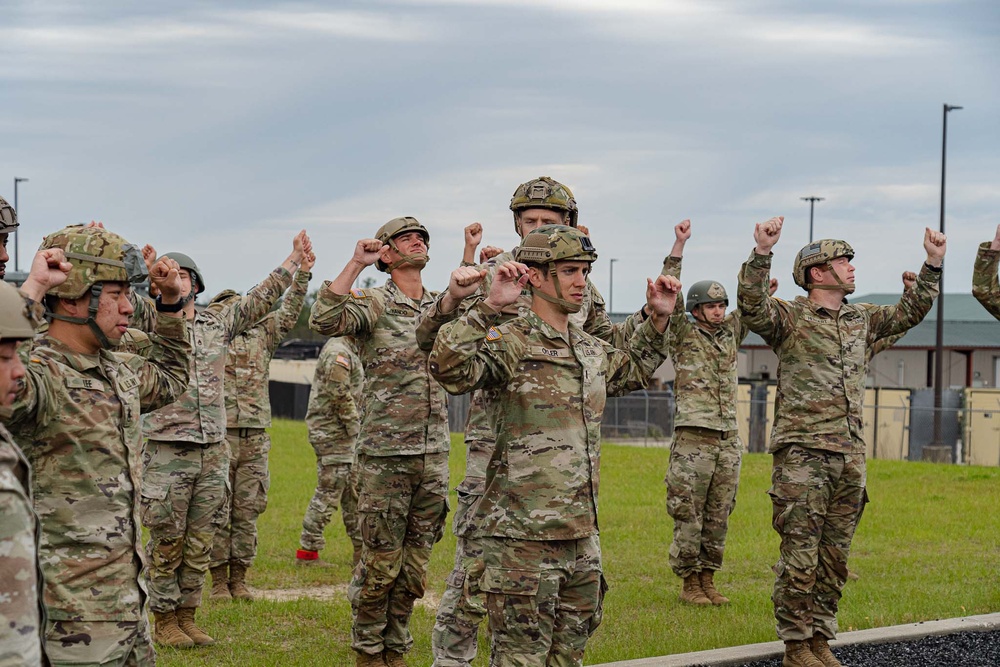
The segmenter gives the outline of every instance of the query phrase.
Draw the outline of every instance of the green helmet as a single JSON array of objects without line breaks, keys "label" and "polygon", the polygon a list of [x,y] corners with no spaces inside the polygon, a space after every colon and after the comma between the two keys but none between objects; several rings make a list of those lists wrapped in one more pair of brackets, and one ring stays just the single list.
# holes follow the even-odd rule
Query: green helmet
[{"label": "green helmet", "polygon": [[33,337],[35,328],[33,321],[27,316],[25,300],[15,287],[8,283],[0,281],[0,342],[29,339]]},{"label": "green helmet", "polygon": [[558,261],[581,261],[594,262],[597,258],[597,253],[588,236],[576,228],[564,225],[543,225],[526,235],[514,252],[514,259],[519,262],[541,264],[547,264]]},{"label": "green helmet", "polygon": [[568,215],[567,219],[569,226],[576,227],[578,218],[578,208],[572,192],[568,187],[549,177],[543,176],[519,185],[511,199],[510,208],[514,212],[515,231],[519,231],[517,225],[519,211],[532,208],[541,208],[559,211]]},{"label": "green helmet", "polygon": [[723,302],[727,307],[729,304],[728,296],[723,286],[719,282],[708,280],[710,281],[699,281],[692,285],[688,292],[686,300],[686,311],[693,312],[694,307],[704,304]]},{"label": "green helmet", "polygon": [[65,282],[49,290],[48,294],[67,299],[76,299],[86,294],[95,283],[108,282],[142,283],[148,276],[144,259],[138,247],[116,234],[100,227],[85,227],[81,225],[71,225],[46,236],[39,249],[61,248],[72,268]]},{"label": "green helmet", "polygon": [[189,299],[201,293],[205,290],[205,284],[200,270],[194,260],[189,256],[183,253],[177,252],[170,252],[163,255],[162,257],[170,258],[178,263],[179,267],[188,271],[196,283],[196,289],[191,296],[189,294]]},{"label": "green helmet", "polygon": [[404,255],[396,246],[393,239],[402,234],[413,231],[417,231],[423,236],[425,244],[429,249],[430,241],[429,231],[415,218],[407,216],[393,219],[381,226],[377,232],[375,238],[388,245],[400,255],[401,259],[391,265],[387,265],[380,259],[376,260],[376,268],[383,272],[390,273],[399,266],[406,263],[417,264],[421,266],[425,266],[429,258],[426,254],[420,255]]},{"label": "green helmet", "polygon": [[15,231],[19,225],[15,209],[7,202],[4,198],[0,197],[0,233],[10,233]]},{"label": "green helmet", "polygon": [[[808,270],[813,267],[826,265],[834,259],[842,257],[852,260],[854,256],[853,248],[846,241],[834,239],[824,239],[810,243],[802,248],[797,255],[792,270],[795,284],[808,291],[815,286],[808,281]],[[849,292],[853,291],[853,285],[840,285]]]}]

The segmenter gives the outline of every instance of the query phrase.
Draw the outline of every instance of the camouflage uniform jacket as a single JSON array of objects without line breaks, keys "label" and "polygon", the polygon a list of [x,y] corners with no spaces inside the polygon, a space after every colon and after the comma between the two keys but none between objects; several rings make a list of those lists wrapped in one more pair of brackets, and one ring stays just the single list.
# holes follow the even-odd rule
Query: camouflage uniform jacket
[{"label": "camouflage uniform jacket", "polygon": [[227,428],[267,428],[271,426],[271,416],[269,392],[269,365],[276,348],[296,324],[304,302],[311,274],[306,271],[297,271],[292,284],[279,309],[266,315],[251,327],[231,340],[225,370],[225,401]]},{"label": "camouflage uniform jacket", "polygon": [[[738,309],[728,314],[721,325],[713,331],[699,324],[685,312],[682,297],[678,295],[677,305],[671,318],[669,331],[670,355],[675,371],[674,391],[676,407],[674,425],[729,431],[737,429],[738,350],[749,331],[743,322]],[[664,263],[663,274],[679,278],[682,262],[680,258],[668,257]]]},{"label": "camouflage uniform jacket", "polygon": [[502,315],[481,302],[455,322],[443,326],[436,339],[430,359],[431,372],[453,395],[483,388],[488,408],[497,418],[497,442],[487,471],[485,493],[474,507],[474,537],[491,536],[530,540],[571,540],[598,534],[597,513],[600,453],[600,426],[607,395],[617,395],[642,387],[666,356],[668,339],[647,322],[640,326],[624,352],[570,325],[568,335],[558,332],[533,312],[499,325]]},{"label": "camouflage uniform jacket", "polygon": [[[291,275],[283,268],[279,267],[245,296],[211,304],[197,313],[190,327],[190,336],[193,347],[189,368],[190,382],[186,392],[173,403],[146,416],[143,425],[144,437],[162,441],[198,444],[220,442],[225,436],[224,374],[229,342],[262,318],[291,283]],[[152,316],[155,312],[155,302],[146,298],[136,298],[132,324],[141,330],[148,332]]]},{"label": "camouflage uniform jacket", "polygon": [[140,414],[170,403],[187,388],[190,347],[187,323],[181,318],[158,317],[149,357],[103,350],[93,356],[74,352],[58,340],[46,336],[38,338],[30,352],[24,386],[12,408],[11,428],[32,466],[36,510],[42,527],[38,554],[45,577],[44,601],[49,620],[138,621],[141,615],[139,586],[145,586],[138,567],[145,567],[145,554],[141,546],[140,495],[142,472]]},{"label": "camouflage uniform jacket", "polygon": [[870,349],[878,338],[899,334],[919,323],[930,309],[937,294],[940,273],[923,266],[914,287],[904,292],[896,306],[877,306],[870,304],[843,304],[838,311],[830,311],[801,296],[790,302],[768,296],[768,285],[771,257],[752,253],[739,274],[738,301],[746,324],[763,338],[779,357],[774,426],[769,451],[773,453],[791,444],[840,453],[860,453],[864,451],[863,404]]},{"label": "camouflage uniform jacket", "polygon": [[427,353],[418,348],[415,336],[415,321],[418,313],[434,299],[437,293],[425,290],[419,302],[409,299],[390,278],[382,288],[352,289],[350,295],[333,295],[328,288],[330,282],[325,282],[312,309],[310,323],[312,329],[324,335],[336,336],[349,335],[355,339],[364,368],[365,379],[362,403],[363,412],[357,451],[370,456],[402,456],[449,451],[450,444],[445,392],[432,378],[427,368]]},{"label": "camouflage uniform jacket", "polygon": [[979,247],[975,261],[973,275],[973,285],[972,292],[974,296],[993,317],[1000,320],[1000,280],[998,280],[998,263],[1000,263],[1000,251],[990,250],[991,242],[984,242]]},{"label": "camouflage uniform jacket", "polygon": [[338,336],[327,341],[318,358],[305,419],[308,429],[310,443],[319,451],[325,451],[321,463],[325,465],[352,463],[361,420],[357,406],[361,401],[364,379],[362,365],[350,339]]}]

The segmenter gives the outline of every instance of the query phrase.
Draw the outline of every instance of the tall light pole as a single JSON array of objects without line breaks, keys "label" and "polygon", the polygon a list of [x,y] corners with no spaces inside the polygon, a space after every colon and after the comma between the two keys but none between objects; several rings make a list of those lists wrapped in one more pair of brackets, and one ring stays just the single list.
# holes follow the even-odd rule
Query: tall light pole
[{"label": "tall light pole", "polygon": [[609,315],[614,312],[613,309],[613,275],[614,263],[620,260],[613,258],[610,261],[610,269],[609,292],[609,304],[608,311]]},{"label": "tall light pole", "polygon": [[823,197],[810,196],[808,197],[800,197],[801,200],[805,201],[809,201],[810,205],[809,232],[809,243],[812,243],[813,239],[814,206],[816,202],[825,200]]},{"label": "tall light pole", "polygon": [[[939,290],[936,327],[934,394],[934,431],[933,446],[944,446],[942,430],[942,415],[944,374],[943,351],[944,299],[943,272],[939,280]],[[962,107],[943,104],[943,111],[940,207],[940,219],[939,230],[943,235],[945,231],[945,200],[947,127],[948,115],[950,111],[963,109]],[[952,462],[957,463],[956,452],[952,452]]]},{"label": "tall light pole", "polygon": [[[19,214],[18,203],[18,186],[20,182],[26,182],[30,179],[19,177],[14,177],[14,212]],[[18,242],[19,234],[14,234],[15,246],[15,272],[19,271],[19,261]]]}]

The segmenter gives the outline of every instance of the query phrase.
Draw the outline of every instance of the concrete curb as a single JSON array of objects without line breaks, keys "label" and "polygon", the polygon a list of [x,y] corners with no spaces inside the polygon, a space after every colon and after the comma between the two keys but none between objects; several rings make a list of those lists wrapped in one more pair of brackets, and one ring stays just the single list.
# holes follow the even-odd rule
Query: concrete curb
[{"label": "concrete curb", "polygon": [[[1000,613],[932,621],[840,633],[838,639],[830,643],[832,647],[859,644],[874,644],[913,640],[928,636],[973,631],[987,631],[1000,629]],[[771,642],[680,654],[606,663],[602,663],[602,667],[653,667],[736,666],[749,662],[783,656],[784,648],[782,641]]]}]

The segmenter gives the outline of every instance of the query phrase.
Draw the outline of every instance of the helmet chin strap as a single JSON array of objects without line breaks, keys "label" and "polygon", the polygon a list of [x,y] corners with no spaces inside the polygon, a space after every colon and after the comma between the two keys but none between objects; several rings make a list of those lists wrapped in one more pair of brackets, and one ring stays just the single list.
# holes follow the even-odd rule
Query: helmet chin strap
[{"label": "helmet chin strap", "polygon": [[103,282],[93,283],[90,289],[90,299],[88,309],[88,318],[82,318],[57,314],[51,311],[47,311],[46,315],[51,318],[75,324],[87,325],[103,349],[113,349],[116,347],[107,337],[97,324],[96,319],[99,304],[100,296],[103,290]]},{"label": "helmet chin strap", "polygon": [[699,306],[692,311],[691,316],[700,324],[712,331],[716,330],[721,326],[721,322],[717,324],[710,322],[704,316],[703,308]]},{"label": "helmet chin strap", "polygon": [[820,290],[841,290],[848,294],[854,293],[856,285],[843,282],[831,264],[829,262],[815,267],[811,267],[807,271],[813,268],[819,268],[828,271],[832,274],[837,285],[809,283],[806,284],[806,289],[809,290],[815,289]]},{"label": "helmet chin strap", "polygon": [[426,252],[422,253],[406,254],[402,253],[394,242],[394,239],[389,239],[388,244],[401,258],[386,267],[385,273],[390,273],[397,268],[406,264],[412,265],[420,269],[424,268],[429,261],[429,256]]},{"label": "helmet chin strap", "polygon": [[548,273],[554,283],[555,287],[556,296],[553,296],[531,286],[531,292],[544,300],[554,304],[564,309],[567,313],[572,314],[579,312],[582,308],[583,304],[569,301],[563,298],[561,287],[556,272],[556,267],[554,262],[548,264]]}]

